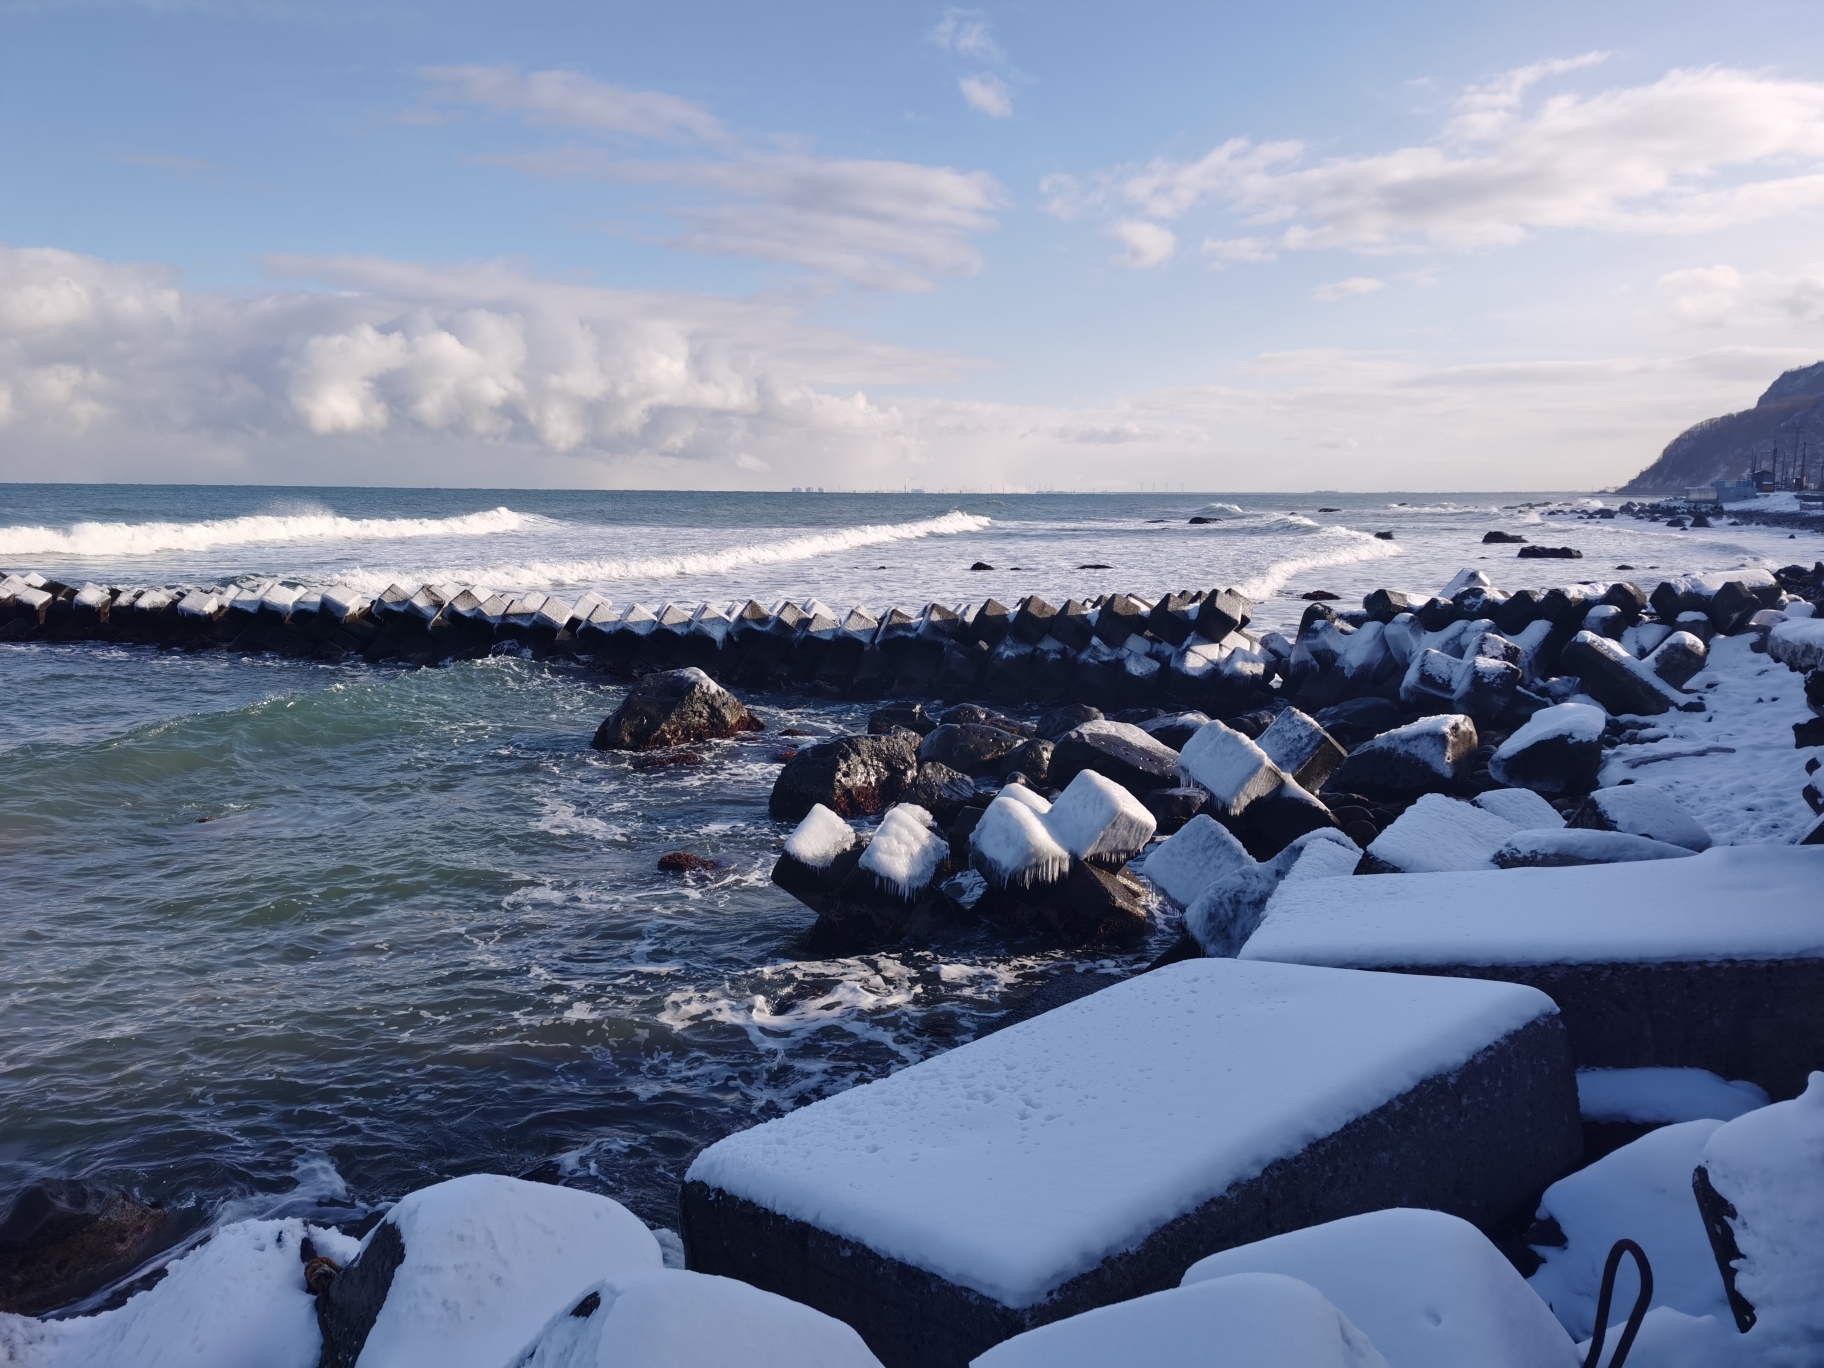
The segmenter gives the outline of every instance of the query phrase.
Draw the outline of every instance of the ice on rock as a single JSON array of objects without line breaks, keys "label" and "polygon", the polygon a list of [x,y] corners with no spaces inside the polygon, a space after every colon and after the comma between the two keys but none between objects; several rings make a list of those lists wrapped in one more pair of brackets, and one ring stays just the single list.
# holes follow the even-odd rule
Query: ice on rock
[{"label": "ice on rock", "polygon": [[1011,797],[1005,790],[990,803],[970,835],[971,865],[986,877],[992,886],[1029,888],[1058,881],[1070,871],[1070,855],[1051,834],[1042,815],[1021,800]]},{"label": "ice on rock", "polygon": [[1487,791],[1475,797],[1473,801],[1476,806],[1505,819],[1517,829],[1546,829],[1563,827],[1565,819],[1548,801],[1532,790],[1524,788],[1501,788]]},{"label": "ice on rock", "polygon": [[815,804],[784,843],[785,853],[811,868],[818,870],[826,869],[837,857],[852,848],[858,838],[857,833],[841,816],[822,804]]},{"label": "ice on rock", "polygon": [[624,1273],[591,1283],[572,1306],[557,1312],[508,1368],[772,1368],[881,1368],[853,1328],[819,1311],[733,1279],[680,1269]]},{"label": "ice on rock", "polygon": [[[1643,1247],[1654,1274],[1653,1306],[1667,1306],[1692,1316],[1717,1315],[1727,1321],[1730,1315],[1723,1286],[1692,1188],[1692,1176],[1707,1142],[1724,1123],[1710,1118],[1669,1125],[1655,1130],[1550,1186],[1542,1197],[1538,1217],[1555,1221],[1565,1241],[1562,1247],[1535,1246],[1544,1263],[1528,1280],[1570,1334],[1580,1341],[1592,1334],[1604,1263],[1616,1239],[1631,1238]],[[1613,1295],[1618,1320],[1633,1303],[1639,1286],[1632,1261],[1625,1261]]]},{"label": "ice on rock", "polygon": [[888,810],[858,864],[859,868],[867,870],[883,888],[908,901],[929,884],[938,867],[950,855],[947,839],[936,830],[930,812],[916,804],[902,803]]},{"label": "ice on rock", "polygon": [[1312,1226],[1214,1254],[1193,1264],[1182,1279],[1185,1287],[1245,1273],[1282,1274],[1312,1285],[1366,1335],[1396,1368],[1576,1368],[1582,1362],[1566,1332],[1505,1256],[1469,1222],[1439,1211],[1392,1208]]},{"label": "ice on rock", "polygon": [[1052,811],[1052,804],[1042,794],[1023,784],[1009,784],[1000,790],[996,797],[1003,797],[1023,805],[1042,816]]},{"label": "ice on rock", "polygon": [[386,1217],[402,1235],[405,1252],[358,1362],[388,1368],[502,1368],[553,1317],[574,1307],[591,1284],[608,1275],[661,1269],[662,1249],[648,1229],[618,1202],[586,1191],[479,1173],[450,1180],[406,1195]]},{"label": "ice on rock", "polygon": [[1736,1209],[1729,1221],[1741,1256],[1736,1266],[1736,1289],[1755,1309],[1756,1322],[1744,1339],[1772,1365],[1816,1364],[1824,1338],[1824,1216],[1824,1072],[1812,1072],[1802,1096],[1748,1113],[1711,1133],[1700,1157],[1713,1189]]},{"label": "ice on rock", "polygon": [[1504,869],[1625,863],[1690,857],[1697,853],[1688,848],[1620,832],[1567,828],[1515,832],[1495,853],[1495,864]]},{"label": "ice on rock", "polygon": [[1517,831],[1508,819],[1472,804],[1438,794],[1425,794],[1384,830],[1368,848],[1368,854],[1402,872],[1417,873],[1495,868],[1494,855]]},{"label": "ice on rock", "polygon": [[1074,857],[1088,861],[1120,864],[1140,853],[1157,829],[1157,819],[1126,789],[1092,770],[1083,770],[1072,780],[1045,816],[1045,823],[1058,843]]},{"label": "ice on rock", "polygon": [[1705,1119],[1729,1120],[1769,1104],[1768,1093],[1752,1082],[1726,1080],[1706,1070],[1691,1068],[1652,1067],[1648,1068],[1579,1069],[1577,1076],[1580,1108],[1584,1121],[1664,1124]]},{"label": "ice on rock", "polygon": [[356,1242],[336,1231],[314,1228],[295,1218],[234,1223],[215,1232],[206,1242],[170,1264],[163,1279],[114,1310],[63,1320],[46,1320],[0,1313],[0,1362],[27,1368],[306,1368],[316,1368],[321,1348],[314,1299],[306,1292],[301,1274],[300,1245],[308,1235],[324,1254],[343,1260],[352,1257]]},{"label": "ice on rock", "polygon": [[1629,784],[1594,790],[1587,799],[1585,808],[1572,819],[1572,826],[1625,833],[1683,847],[1694,852],[1706,851],[1713,843],[1710,834],[1667,793],[1651,784]]},{"label": "ice on rock", "polygon": [[1220,722],[1214,720],[1194,733],[1177,757],[1180,775],[1185,783],[1194,783],[1209,791],[1229,814],[1241,813],[1252,801],[1278,790],[1285,775],[1254,742]]},{"label": "ice on rock", "polygon": [[1234,957],[1263,920],[1283,880],[1309,857],[1315,862],[1307,877],[1323,877],[1321,871],[1352,872],[1361,855],[1350,838],[1333,828],[1322,828],[1303,834],[1267,862],[1252,861],[1217,878],[1185,910],[1185,928],[1210,957]]},{"label": "ice on rock", "polygon": [[1361,1331],[1315,1289],[1293,1278],[1267,1273],[1246,1273],[1155,1293],[1089,1311],[1014,1336],[972,1360],[971,1368],[1107,1368],[1128,1364],[1157,1368],[1388,1368],[1388,1362]]},{"label": "ice on rock", "polygon": [[1188,907],[1209,886],[1223,876],[1254,864],[1237,838],[1207,814],[1198,814],[1148,855],[1139,871],[1177,906]]}]

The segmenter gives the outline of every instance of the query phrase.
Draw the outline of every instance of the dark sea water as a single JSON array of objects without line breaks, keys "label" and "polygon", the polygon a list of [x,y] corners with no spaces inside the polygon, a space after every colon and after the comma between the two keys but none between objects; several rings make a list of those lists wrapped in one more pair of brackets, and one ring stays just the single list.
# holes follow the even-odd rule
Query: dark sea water
[{"label": "dark sea water", "polygon": [[[441,1176],[479,1170],[559,1176],[615,1195],[655,1225],[674,1222],[676,1186],[694,1151],[720,1135],[957,1044],[1045,976],[1095,966],[1054,949],[981,942],[820,962],[793,949],[813,916],[767,881],[784,831],[765,817],[783,727],[830,735],[864,726],[867,707],[782,695],[749,699],[773,730],[705,748],[705,765],[642,772],[587,745],[622,689],[573,666],[503,657],[414,671],[89,645],[0,645],[0,1205],[33,1178],[88,1176],[235,1217],[316,1204],[349,1216]],[[1481,532],[1539,521],[1545,496],[1108,496],[732,495],[0,485],[0,568],[110,584],[459,582],[503,589],[599,590],[622,602],[809,598],[874,607],[1238,584],[1259,599],[1264,626],[1293,624],[1310,587],[1355,597],[1381,584],[1433,592],[1466,563],[1520,588],[1555,574],[1612,578],[1617,562],[1679,571],[1816,559],[1819,541],[1739,526],[1685,535],[1629,521],[1527,530],[1586,551],[1575,566],[1518,567]],[[672,849],[714,857],[718,870],[679,878],[654,867]],[[1149,942],[1111,963],[1136,968],[1176,937],[1167,914]]]}]

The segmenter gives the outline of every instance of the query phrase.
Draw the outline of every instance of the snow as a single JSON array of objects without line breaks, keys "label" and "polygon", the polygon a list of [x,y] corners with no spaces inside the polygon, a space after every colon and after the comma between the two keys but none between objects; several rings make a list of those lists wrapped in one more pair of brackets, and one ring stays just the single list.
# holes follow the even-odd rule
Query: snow
[{"label": "snow", "polygon": [[1598,789],[1590,794],[1588,800],[1610,823],[1614,830],[1679,846],[1698,853],[1711,847],[1711,836],[1665,791],[1651,784],[1637,784]]},{"label": "snow", "polygon": [[1124,862],[1142,851],[1157,829],[1157,819],[1126,789],[1092,770],[1084,770],[1072,779],[1044,819],[1057,842],[1076,858]]},{"label": "snow", "polygon": [[1394,1208],[1328,1222],[1216,1253],[1196,1263],[1185,1273],[1182,1286],[1247,1272],[1284,1274],[1312,1285],[1366,1335],[1396,1368],[1576,1368],[1580,1361],[1569,1336],[1501,1252],[1469,1222],[1438,1211]]},{"label": "snow", "polygon": [[324,1253],[344,1259],[352,1253],[353,1240],[294,1219],[239,1222],[226,1227],[170,1265],[166,1277],[113,1311],[67,1320],[42,1320],[0,1313],[0,1361],[23,1368],[278,1368],[315,1368],[321,1349],[314,1299],[304,1290],[300,1244],[308,1235]]},{"label": "snow", "polygon": [[1473,720],[1462,714],[1438,714],[1382,733],[1359,746],[1352,754],[1403,753],[1445,779],[1453,775],[1453,766],[1447,758],[1453,745],[1461,740],[1466,729],[1473,733]]},{"label": "snow", "polygon": [[813,869],[825,869],[840,855],[852,848],[857,839],[857,833],[843,818],[824,805],[815,804],[784,843],[785,853]]},{"label": "snow", "polygon": [[[1667,1307],[1650,1309],[1625,1361],[1626,1368],[1751,1368],[1752,1358],[1744,1351],[1743,1342],[1731,1319],[1712,1316],[1694,1318]],[[1625,1319],[1612,1324],[1604,1345],[1601,1368],[1609,1368],[1625,1325]],[[1587,1340],[1578,1345],[1579,1355],[1587,1355],[1589,1344]]]},{"label": "snow", "polygon": [[[1661,1127],[1550,1186],[1541,1199],[1540,1216],[1554,1218],[1568,1242],[1564,1248],[1536,1247],[1545,1262],[1528,1280],[1572,1336],[1581,1340],[1591,1336],[1604,1263],[1616,1239],[1633,1238],[1646,1252],[1653,1275],[1653,1302],[1693,1316],[1714,1315],[1732,1324],[1723,1286],[1692,1188],[1692,1177],[1706,1142],[1724,1122],[1705,1118]],[[1624,1320],[1640,1284],[1632,1260],[1626,1260],[1616,1280],[1612,1316]]]},{"label": "snow", "polygon": [[1535,989],[1489,981],[1316,971],[1302,967],[1204,959],[1163,967],[728,1138],[701,1152],[687,1176],[847,1239],[1016,1308],[1032,1305],[1063,1283],[1136,1244],[1161,1226],[1477,1053],[1556,1007]]},{"label": "snow", "polygon": [[1350,838],[1333,828],[1319,828],[1298,838],[1266,862],[1257,863],[1244,855],[1245,863],[1214,879],[1185,910],[1184,928],[1210,956],[1233,958],[1259,925],[1278,886],[1314,852],[1312,868],[1302,877],[1310,878],[1353,873],[1362,855]]},{"label": "snow", "polygon": [[1577,828],[1517,832],[1496,852],[1495,861],[1503,869],[1531,866],[1560,866],[1623,863],[1688,857],[1696,853],[1688,848],[1625,833]]},{"label": "snow", "polygon": [[1551,828],[1564,826],[1564,819],[1548,801],[1530,789],[1520,788],[1505,788],[1487,791],[1477,796],[1473,801],[1475,805],[1507,820],[1517,829]]},{"label": "snow", "polygon": [[1094,720],[1076,728],[1073,734],[1083,737],[1104,736],[1116,738],[1146,754],[1167,763],[1175,763],[1180,755],[1136,725],[1105,720]]},{"label": "snow", "polygon": [[1799,795],[1806,781],[1804,764],[1808,756],[1824,757],[1824,748],[1795,749],[1792,725],[1812,718],[1803,698],[1803,678],[1751,648],[1750,637],[1713,638],[1705,671],[1690,682],[1708,704],[1705,714],[1667,713],[1607,753],[1600,782],[1611,787],[1626,779],[1652,782],[1675,799],[1719,844],[1792,843],[1817,820]]},{"label": "snow", "polygon": [[1567,702],[1541,709],[1498,747],[1490,765],[1491,776],[1504,781],[1502,763],[1541,741],[1561,737],[1574,741],[1599,741],[1607,722],[1607,713],[1594,703]]},{"label": "snow", "polygon": [[1342,835],[1327,828],[1310,834],[1311,839],[1301,847],[1298,857],[1281,881],[1348,876],[1353,875],[1360,861],[1360,850],[1346,837],[1340,840],[1315,838],[1322,836],[1338,836]]},{"label": "snow", "polygon": [[1253,741],[1215,720],[1194,733],[1176,758],[1181,777],[1186,784],[1194,783],[1209,791],[1228,813],[1240,813],[1254,800],[1277,790],[1285,777],[1276,765]]},{"label": "snow", "polygon": [[1481,569],[1471,568],[1463,568],[1453,577],[1437,597],[1447,599],[1454,599],[1456,595],[1470,588],[1486,590],[1494,588],[1493,582]]},{"label": "snow", "polygon": [[1745,1340],[1773,1364],[1816,1364],[1824,1332],[1824,1238],[1824,1073],[1812,1072],[1805,1092],[1798,1098],[1757,1110],[1731,1121],[1711,1134],[1701,1160],[1717,1193],[1733,1205],[1737,1214],[1731,1222],[1742,1257],[1737,1264],[1737,1291],[1755,1308],[1757,1321]]},{"label": "snow", "polygon": [[1049,800],[1035,790],[1023,784],[1009,784],[1000,790],[997,796],[1022,804],[1040,815],[1049,814],[1052,806]]},{"label": "snow", "polygon": [[1149,854],[1138,870],[1176,905],[1186,908],[1218,878],[1254,863],[1237,838],[1208,815],[1199,813]]},{"label": "snow", "polygon": [[1693,1068],[1651,1067],[1622,1069],[1582,1069],[1576,1073],[1582,1119],[1594,1122],[1629,1122],[1661,1124],[1706,1119],[1729,1120],[1768,1104],[1768,1094],[1753,1082],[1726,1080],[1705,1070]]},{"label": "snow", "polygon": [[501,1368],[554,1315],[573,1307],[589,1284],[606,1275],[662,1268],[662,1250],[647,1228],[620,1204],[591,1192],[478,1173],[408,1193],[387,1215],[404,1239],[405,1253],[356,1368]]},{"label": "snow", "polygon": [[[622,1273],[590,1284],[571,1307],[558,1311],[530,1344],[510,1362],[510,1368],[774,1368],[881,1368],[853,1328],[816,1310],[733,1279],[679,1270]],[[593,1294],[598,1303],[584,1315],[575,1314]]]},{"label": "snow", "polygon": [[1806,671],[1824,667],[1824,621],[1813,617],[1789,617],[1772,628],[1767,641],[1767,655],[1795,670]]},{"label": "snow", "polygon": [[917,804],[901,803],[888,810],[858,863],[885,888],[908,901],[929,884],[939,865],[949,857],[949,846],[944,836],[934,829],[934,820],[927,810]]},{"label": "snow", "polygon": [[1023,801],[1010,797],[1004,789],[988,806],[970,836],[971,863],[995,885],[1028,888],[1061,880],[1069,871],[1070,855],[1049,832],[1044,817]]},{"label": "snow", "polygon": [[1028,1331],[993,1348],[973,1360],[970,1368],[1109,1368],[1123,1364],[1142,1364],[1149,1368],[1388,1368],[1388,1362],[1359,1330],[1315,1289],[1293,1278],[1267,1273],[1248,1273],[1156,1293],[1096,1309]]},{"label": "snow", "polygon": [[1437,794],[1425,794],[1385,829],[1368,848],[1370,854],[1402,871],[1410,873],[1494,868],[1493,855],[1517,831],[1511,820],[1469,803]]},{"label": "snow", "polygon": [[1611,865],[1379,876],[1354,880],[1344,889],[1321,879],[1282,886],[1268,916],[1240,954],[1243,959],[1360,967],[1379,966],[1548,964],[1824,957],[1824,904],[1816,894],[1824,875],[1824,847],[1717,847],[1686,859]]}]

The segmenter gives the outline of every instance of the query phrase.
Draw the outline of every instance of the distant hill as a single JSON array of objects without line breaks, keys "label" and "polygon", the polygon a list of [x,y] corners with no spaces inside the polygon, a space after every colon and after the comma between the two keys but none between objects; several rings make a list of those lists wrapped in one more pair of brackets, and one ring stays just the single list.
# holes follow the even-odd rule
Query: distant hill
[{"label": "distant hill", "polygon": [[1744,478],[1752,470],[1774,470],[1776,456],[1782,477],[1803,461],[1812,485],[1824,478],[1824,362],[1785,372],[1768,388],[1752,409],[1704,420],[1684,431],[1666,447],[1660,457],[1619,492],[1634,494],[1677,494],[1685,489]]}]

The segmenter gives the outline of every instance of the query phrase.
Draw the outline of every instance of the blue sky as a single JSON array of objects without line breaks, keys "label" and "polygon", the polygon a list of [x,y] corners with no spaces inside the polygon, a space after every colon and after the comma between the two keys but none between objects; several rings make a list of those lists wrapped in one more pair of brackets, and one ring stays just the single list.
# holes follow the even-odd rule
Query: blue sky
[{"label": "blue sky", "polygon": [[1814,2],[1733,5],[1275,6],[398,5],[0,4],[0,476],[388,483],[881,487],[1590,488],[1626,479],[1689,421],[1748,404],[1781,369],[1824,356],[1824,31]]}]

